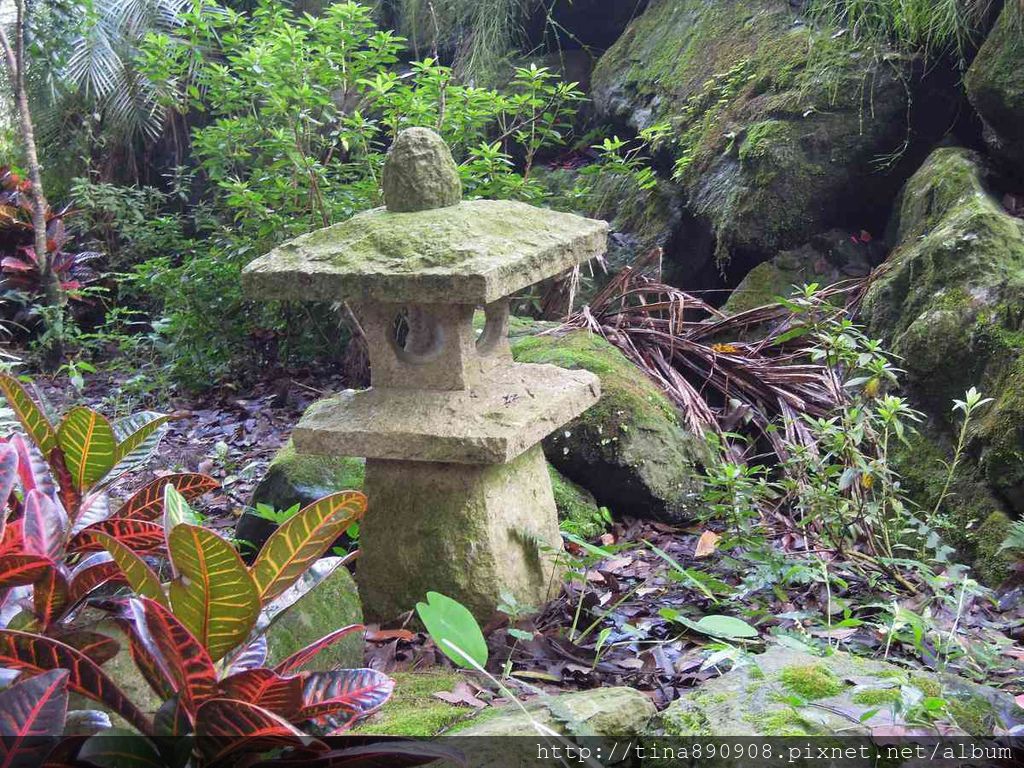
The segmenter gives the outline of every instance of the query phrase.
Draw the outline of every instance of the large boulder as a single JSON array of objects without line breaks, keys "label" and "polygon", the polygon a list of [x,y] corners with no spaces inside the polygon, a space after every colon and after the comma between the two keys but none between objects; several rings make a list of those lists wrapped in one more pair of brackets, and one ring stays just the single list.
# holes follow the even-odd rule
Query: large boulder
[{"label": "large boulder", "polygon": [[899,710],[900,702],[930,696],[945,700],[943,718],[952,729],[974,736],[991,736],[996,728],[1009,728],[1019,723],[1023,713],[1008,694],[952,676],[910,671],[896,665],[839,652],[823,657],[781,646],[772,646],[765,652],[676,700],[652,723],[652,733],[669,737],[808,737],[835,734],[868,736],[872,729],[905,724]]},{"label": "large boulder", "polygon": [[550,462],[565,476],[590,491],[598,502],[617,514],[680,522],[691,518],[700,500],[702,466],[707,456],[704,441],[682,427],[675,409],[658,387],[606,340],[586,331],[574,331],[561,335],[522,336],[512,341],[513,355],[518,362],[554,364],[566,368],[587,370],[600,376],[602,393],[598,404],[544,440],[544,450]]},{"label": "large boulder", "polygon": [[[832,27],[819,26],[798,15],[787,0],[654,0],[603,56],[593,72],[592,93],[598,112],[605,118],[638,130],[658,123],[670,126],[667,152],[696,223],[679,232],[678,280],[685,288],[699,282],[712,260],[744,270],[835,225],[855,230],[881,220],[917,150],[943,122],[929,110],[954,108],[955,99],[915,103],[910,115],[919,124],[908,130],[907,119],[915,62],[876,47]],[[699,250],[700,226],[710,230],[710,249]],[[879,172],[877,160],[884,155],[895,161],[888,172]]]},{"label": "large boulder", "polygon": [[1018,174],[1024,174],[1024,68],[1024,5],[1008,0],[992,30],[981,47],[965,78],[968,97],[984,124],[986,141],[993,150],[1014,165]]},{"label": "large boulder", "polygon": [[[977,531],[985,523],[990,535],[999,538],[996,522],[1008,520],[1002,512],[1024,513],[1024,339],[1024,220],[1009,216],[987,186],[992,173],[980,156],[962,148],[943,148],[935,151],[903,189],[894,217],[891,237],[896,247],[864,298],[863,317],[870,332],[901,357],[907,389],[914,404],[929,415],[928,442],[940,446],[958,429],[951,403],[973,385],[995,400],[981,410],[969,434],[969,455],[957,479],[970,495],[949,497],[939,516],[955,543],[978,555]],[[928,474],[941,476],[942,464],[907,474],[912,491],[931,485],[933,497],[923,499],[924,509],[932,508],[941,489],[923,479]],[[920,463],[924,451],[911,451],[912,461]],[[939,447],[938,458],[948,457]]]}]

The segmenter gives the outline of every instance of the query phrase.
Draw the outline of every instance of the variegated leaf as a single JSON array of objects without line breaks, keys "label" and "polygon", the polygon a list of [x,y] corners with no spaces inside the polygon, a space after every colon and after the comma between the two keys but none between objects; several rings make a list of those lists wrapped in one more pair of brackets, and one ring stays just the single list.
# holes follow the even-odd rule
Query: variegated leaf
[{"label": "variegated leaf", "polygon": [[0,373],[0,389],[25,432],[35,444],[43,455],[49,455],[50,451],[57,446],[57,435],[53,426],[22,386],[14,377],[4,373]]},{"label": "variegated leaf", "polygon": [[344,491],[323,498],[299,511],[277,529],[265,543],[252,567],[251,571],[258,587],[261,600],[265,605],[282,593],[304,573],[310,564],[322,556],[337,537],[364,514],[366,507],[366,497],[358,491]]},{"label": "variegated leaf", "polygon": [[259,594],[256,585],[237,552],[227,541],[207,529],[195,525],[181,524],[174,527],[169,536],[168,550],[177,575],[169,587],[170,603],[176,616],[207,649],[214,660],[218,660],[245,639],[254,625],[260,610]]},{"label": "variegated leaf", "polygon": [[115,463],[117,442],[112,425],[99,413],[87,407],[77,406],[66,413],[57,432],[57,440],[75,488],[81,492],[86,491],[106,476]]}]

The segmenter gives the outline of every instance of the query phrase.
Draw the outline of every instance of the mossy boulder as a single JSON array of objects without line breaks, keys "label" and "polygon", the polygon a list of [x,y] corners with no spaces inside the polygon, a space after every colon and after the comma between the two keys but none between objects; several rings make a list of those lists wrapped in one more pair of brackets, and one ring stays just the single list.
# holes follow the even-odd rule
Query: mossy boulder
[{"label": "mossy boulder", "polygon": [[[268,664],[272,665],[328,634],[342,627],[363,622],[363,613],[355,582],[346,567],[336,565],[338,558],[326,558],[319,561],[313,568],[322,568],[330,573],[323,580],[276,615],[265,633],[268,645]],[[364,666],[363,659],[364,641],[362,632],[354,632],[319,652],[303,669],[322,670],[360,668]]]},{"label": "mossy boulder", "polygon": [[561,530],[572,533],[583,538],[595,538],[604,532],[607,527],[606,523],[607,509],[599,506],[591,493],[584,488],[565,477],[559,471],[549,464],[549,471],[556,507],[558,511]]},{"label": "mossy boulder", "polygon": [[[882,218],[920,144],[926,145],[936,129],[935,117],[916,101],[912,118],[923,123],[908,134],[907,113],[916,62],[802,17],[787,0],[654,0],[602,57],[593,72],[592,89],[597,111],[606,119],[638,129],[661,123],[671,126],[665,151],[681,185],[689,211],[710,227],[719,263],[738,257],[747,268],[832,226],[860,226]],[[681,250],[691,274],[706,269],[688,236]],[[903,160],[881,174],[874,160],[904,150]],[[940,110],[956,106],[948,98],[936,102]]]},{"label": "mossy boulder", "polygon": [[[1018,515],[1024,512],[1024,325],[1024,220],[1010,216],[987,188],[991,171],[978,154],[959,148],[937,149],[903,189],[891,228],[896,247],[864,298],[863,318],[872,334],[882,338],[901,359],[907,387],[914,403],[929,415],[931,434],[946,442],[958,427],[951,403],[973,385],[995,400],[980,411],[969,433],[968,458],[998,509]],[[973,503],[958,496],[950,498],[946,506],[951,517]],[[978,517],[969,521],[977,529],[995,510],[987,504],[978,506]]]},{"label": "mossy boulder", "polygon": [[606,340],[586,331],[572,331],[562,335],[525,336],[512,341],[513,356],[518,362],[554,364],[566,368],[587,370],[599,376],[602,390],[600,402],[543,441],[545,454],[558,471],[593,494],[598,503],[609,508],[615,514],[678,521],[690,519],[700,501],[702,466],[707,454],[704,442],[681,425],[676,410],[656,385]]},{"label": "mossy boulder", "polygon": [[767,651],[674,701],[652,724],[653,736],[676,737],[788,736],[809,737],[842,734],[848,736],[869,735],[871,728],[904,723],[896,707],[907,687],[945,701],[942,719],[952,728],[974,736],[992,735],[995,728],[1008,728],[1020,722],[1019,710],[1010,695],[948,675],[938,675],[926,672],[910,672],[896,665],[839,652],[823,657],[781,646],[771,646]]},{"label": "mossy boulder", "polygon": [[800,247],[781,252],[775,257],[754,267],[731,293],[722,309],[731,315],[773,302],[777,296],[791,296],[795,286],[813,283],[823,287],[854,278],[866,276],[886,255],[885,243],[879,239],[873,239],[866,233],[851,233],[841,230],[831,230],[815,237]]},{"label": "mossy boulder", "polygon": [[297,454],[290,438],[276,454],[268,467],[266,474],[253,491],[253,504],[260,503],[267,504],[278,510],[286,510],[297,504],[303,507],[329,494],[345,489],[360,490],[363,485],[365,470],[365,459],[341,456],[337,457]]},{"label": "mossy boulder", "polygon": [[985,128],[985,138],[992,150],[1013,164],[1018,174],[1024,175],[1024,64],[1024,7],[1017,3],[1010,1],[1005,3],[997,22],[981,47],[966,76],[965,83],[969,99],[982,120]]}]

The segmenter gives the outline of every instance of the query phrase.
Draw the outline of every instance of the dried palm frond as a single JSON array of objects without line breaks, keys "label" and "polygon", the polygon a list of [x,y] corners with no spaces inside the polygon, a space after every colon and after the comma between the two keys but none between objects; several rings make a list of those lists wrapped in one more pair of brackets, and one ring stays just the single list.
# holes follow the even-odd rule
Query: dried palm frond
[{"label": "dried palm frond", "polygon": [[[687,427],[698,433],[713,432],[719,435],[733,432],[742,423],[766,440],[780,460],[787,456],[787,445],[803,445],[813,449],[815,443],[801,415],[823,417],[846,399],[835,370],[811,360],[812,335],[803,333],[805,318],[799,317],[790,304],[774,303],[728,315],[692,294],[659,281],[660,248],[644,258],[619,273],[585,306],[548,333],[584,328],[605,338],[658,384],[680,411]],[[848,281],[817,292],[824,312],[839,315],[850,312],[862,292],[863,281]]]}]

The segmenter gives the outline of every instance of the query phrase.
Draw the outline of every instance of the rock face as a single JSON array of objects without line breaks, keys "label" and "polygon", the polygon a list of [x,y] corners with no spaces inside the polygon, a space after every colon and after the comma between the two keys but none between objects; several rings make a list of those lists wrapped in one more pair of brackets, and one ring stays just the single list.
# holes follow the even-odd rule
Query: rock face
[{"label": "rock face", "polygon": [[965,83],[970,101],[984,122],[986,140],[993,151],[1013,164],[1017,173],[1024,175],[1024,54],[1024,8],[1018,3],[1007,1],[996,24],[980,49],[965,78]]},{"label": "rock face", "polygon": [[[951,676],[909,672],[893,664],[853,656],[839,652],[823,657],[775,645],[746,664],[710,681],[670,704],[651,725],[654,733],[672,737],[785,736],[814,736],[841,733],[848,736],[867,735],[870,728],[902,723],[891,705],[900,701],[906,687],[922,695],[940,697],[947,702],[944,720],[961,732],[976,736],[991,735],[994,727],[1010,727],[1020,719],[1020,712],[1010,695]],[[874,709],[875,714],[861,721],[862,716]],[[812,703],[816,706],[793,705],[798,702]]]},{"label": "rock face", "polygon": [[[330,575],[277,615],[266,632],[268,647],[268,665],[272,665],[328,634],[344,626],[363,622],[362,610],[354,580],[344,565],[333,568]],[[360,631],[347,636],[320,652],[304,669],[323,670],[357,668],[363,667],[363,637]],[[324,567],[331,567],[331,559],[318,561]]]},{"label": "rock face", "polygon": [[[690,212],[712,233],[714,254],[721,264],[736,258],[747,268],[830,227],[859,228],[884,217],[885,207],[899,187],[901,173],[876,174],[874,160],[899,150],[907,138],[908,77],[913,65],[888,52],[872,50],[831,28],[818,28],[799,16],[785,0],[654,0],[602,57],[593,74],[593,97],[600,116],[637,129],[664,122],[671,128],[667,147]],[[706,272],[712,253],[695,250],[696,227],[679,232],[679,285]]]},{"label": "rock face", "polygon": [[[981,410],[970,435],[969,454],[975,461],[963,471],[971,473],[989,492],[950,499],[946,506],[955,543],[979,553],[980,541],[974,540],[979,526],[986,522],[991,534],[1002,509],[1024,514],[1024,336],[1020,330],[1024,309],[1024,220],[1010,216],[988,190],[990,171],[977,154],[962,149],[946,148],[935,151],[902,192],[892,226],[896,248],[864,299],[863,317],[871,333],[885,340],[906,370],[905,380],[913,402],[930,416],[932,434],[949,436],[953,431],[951,403],[973,385],[996,400]],[[941,467],[920,467],[921,474],[942,475]],[[913,489],[917,472],[907,478]]]},{"label": "rock face", "polygon": [[601,379],[602,394],[598,404],[544,440],[544,451],[551,463],[568,478],[590,491],[599,502],[616,514],[679,521],[688,519],[699,501],[701,470],[705,447],[702,441],[681,427],[674,408],[657,387],[633,366],[622,354],[603,339],[584,331],[574,331],[560,337],[550,335],[526,337],[513,340],[513,356],[519,362],[550,363],[564,368],[589,370]]}]

